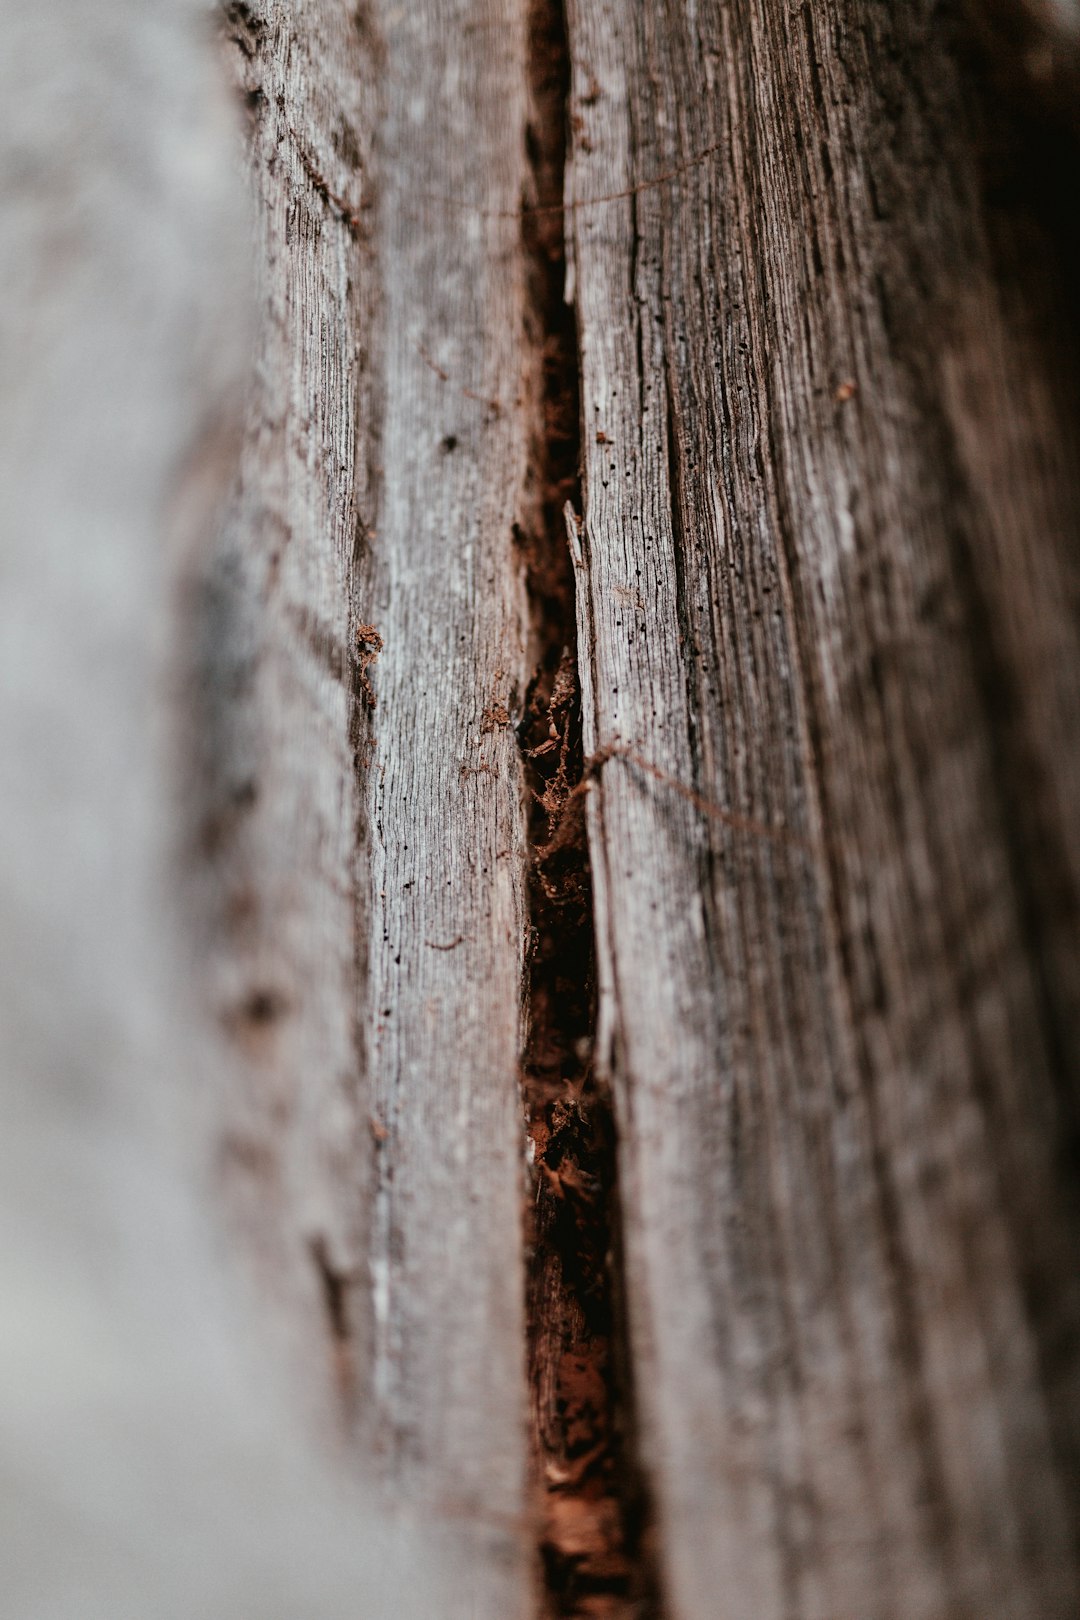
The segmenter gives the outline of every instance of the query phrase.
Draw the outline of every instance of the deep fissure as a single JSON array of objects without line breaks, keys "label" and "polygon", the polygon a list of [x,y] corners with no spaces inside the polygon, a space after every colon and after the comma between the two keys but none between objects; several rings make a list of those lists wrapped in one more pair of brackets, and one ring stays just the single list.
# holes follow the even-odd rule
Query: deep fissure
[{"label": "deep fissure", "polygon": [[518,537],[526,562],[535,668],[518,733],[530,796],[530,945],[527,969],[527,1040],[521,1070],[531,1175],[527,1233],[527,1327],[532,1439],[539,1497],[539,1548],[543,1574],[542,1616],[625,1620],[652,1607],[645,1544],[644,1494],[633,1461],[628,1372],[618,1285],[618,1196],[614,1125],[610,1099],[593,1068],[595,989],[592,891],[584,813],[580,702],[578,689],[573,572],[562,510],[568,499],[580,510],[579,389],[575,316],[564,300],[566,256],[562,206],[569,89],[569,56],[561,0],[530,0],[528,51],[531,114],[527,141],[533,191],[522,210],[530,344],[537,357],[529,486]]}]

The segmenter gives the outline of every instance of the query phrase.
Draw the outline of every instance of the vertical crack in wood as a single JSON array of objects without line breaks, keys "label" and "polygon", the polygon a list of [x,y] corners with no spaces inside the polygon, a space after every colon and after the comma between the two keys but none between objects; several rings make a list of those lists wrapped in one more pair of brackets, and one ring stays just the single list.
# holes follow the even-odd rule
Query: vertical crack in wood
[{"label": "vertical crack in wood", "polygon": [[565,252],[563,197],[569,64],[561,0],[530,0],[528,13],[531,116],[527,137],[531,184],[522,215],[528,298],[528,336],[535,363],[532,391],[534,421],[523,519],[516,532],[525,557],[534,666],[519,734],[530,798],[530,949],[527,973],[527,1035],[522,1071],[531,1179],[528,1221],[527,1312],[532,1434],[540,1494],[540,1551],[543,1569],[542,1615],[617,1620],[653,1612],[654,1582],[646,1555],[645,1495],[634,1460],[629,1383],[618,1283],[617,1163],[611,1098],[592,1066],[596,1006],[592,890],[582,792],[574,792],[583,775],[573,573],[562,515],[567,500],[580,504],[577,336],[573,311],[564,300]]}]

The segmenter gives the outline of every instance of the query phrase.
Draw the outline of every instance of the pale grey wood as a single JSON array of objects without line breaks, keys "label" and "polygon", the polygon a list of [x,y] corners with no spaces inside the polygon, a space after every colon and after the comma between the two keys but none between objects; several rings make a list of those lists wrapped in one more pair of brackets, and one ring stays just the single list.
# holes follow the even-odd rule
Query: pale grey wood
[{"label": "pale grey wood", "polygon": [[370,860],[370,951],[366,1007],[372,1109],[387,1135],[377,1146],[371,1258],[377,1315],[371,1436],[400,1485],[502,1532],[507,1576],[476,1611],[508,1616],[528,1608],[532,1552],[519,1527],[526,1510],[522,1224],[524,1138],[519,1087],[526,853],[520,765],[514,732],[528,677],[524,583],[513,530],[525,507],[533,356],[525,343],[524,270],[518,210],[527,181],[524,6],[503,0],[437,0],[418,8],[385,7],[376,241],[384,296],[379,316],[385,399],[379,439],[380,483],[357,608],[382,634],[364,775]]},{"label": "pale grey wood", "polygon": [[589,797],[599,961],[598,1053],[615,1086],[634,1379],[669,1613],[683,1617],[1067,1616],[1075,1612],[1077,1471],[1076,1252],[1078,629],[1075,336],[1054,247],[1024,185],[1023,152],[998,123],[993,147],[1016,171],[1004,204],[987,204],[977,155],[998,112],[969,87],[953,53],[956,20],[929,6],[885,7],[868,0],[628,8],[603,0],[572,0],[572,220],[586,480],[578,601],[585,753],[601,755]]},{"label": "pale grey wood", "polygon": [[526,181],[524,11],[518,4],[445,3],[417,8],[264,1],[226,8],[226,48],[249,111],[248,173],[255,200],[260,309],[256,383],[248,403],[240,481],[213,567],[190,597],[200,643],[191,850],[195,911],[206,942],[206,993],[235,1050],[224,1173],[236,1226],[318,1412],[336,1396],[353,1455],[378,1473],[389,1500],[419,1505],[461,1532],[475,1551],[440,1599],[440,1612],[506,1620],[531,1608],[534,1558],[528,1526],[522,1219],[524,1138],[519,1087],[526,858],[520,766],[512,727],[527,680],[525,596],[512,527],[524,504],[534,355],[525,344],[523,266],[517,210]]},{"label": "pale grey wood", "polygon": [[233,464],[249,308],[230,117],[214,68],[205,9],[180,1],[109,0],[91,7],[56,0],[46,6],[0,5],[0,287],[0,722],[4,783],[0,809],[0,1551],[4,1613],[26,1620],[174,1620],[263,1617],[431,1614],[432,1539],[396,1529],[312,1444],[268,1355],[258,1319],[242,1319],[208,1195],[217,1059],[195,1010],[175,886],[175,591],[183,555],[200,546]]}]

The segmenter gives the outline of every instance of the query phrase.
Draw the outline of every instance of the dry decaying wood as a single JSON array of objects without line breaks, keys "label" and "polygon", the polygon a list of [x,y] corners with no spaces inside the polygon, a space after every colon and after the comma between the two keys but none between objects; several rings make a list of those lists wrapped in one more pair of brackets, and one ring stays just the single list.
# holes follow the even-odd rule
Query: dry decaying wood
[{"label": "dry decaying wood", "polygon": [[[383,41],[377,244],[381,281],[382,415],[377,425],[380,483],[362,585],[366,610],[384,637],[364,770],[371,919],[365,1017],[371,1106],[388,1134],[378,1146],[369,1258],[376,1312],[367,1432],[396,1490],[432,1501],[477,1529],[476,1589],[446,1594],[446,1613],[516,1615],[529,1607],[531,1548],[520,1528],[526,1512],[523,1279],[521,1250],[522,1136],[516,1074],[522,1039],[521,986],[525,933],[525,827],[514,733],[527,677],[524,591],[511,537],[527,470],[530,377],[523,327],[524,286],[517,228],[500,215],[515,209],[524,187],[525,43],[522,17],[475,4],[440,3],[409,11],[381,7],[373,22]],[[480,212],[416,205],[423,190],[469,199]]]},{"label": "dry decaying wood", "polygon": [[[477,1538],[477,1552],[442,1611],[507,1616],[527,1609],[533,1553],[527,1534],[521,1213],[523,1141],[516,1076],[521,1037],[525,843],[520,773],[513,729],[526,683],[525,596],[510,531],[524,492],[529,420],[522,263],[514,214],[526,179],[524,27],[463,6],[337,8],[276,3],[227,7],[227,32],[251,118],[250,169],[257,202],[264,329],[236,502],[197,614],[204,638],[199,825],[208,897],[200,912],[216,943],[218,1003],[239,1057],[226,1178],[265,1286],[277,1295],[296,1366],[333,1365],[356,1447],[396,1500],[423,1503]],[[471,198],[482,214],[415,206],[423,190]]]},{"label": "dry decaying wood", "polygon": [[637,1612],[650,1602],[654,1571],[645,1553],[643,1491],[633,1461],[632,1421],[617,1278],[617,1181],[610,1092],[593,1069],[591,1037],[595,1018],[595,972],[574,613],[574,573],[562,513],[578,501],[579,393],[573,313],[565,301],[564,177],[569,56],[560,8],[540,0],[529,7],[530,155],[535,187],[522,221],[530,298],[530,334],[541,355],[542,379],[532,455],[532,504],[523,538],[533,625],[533,675],[519,732],[532,799],[529,901],[532,930],[527,983],[528,1037],[522,1063],[527,1133],[534,1185],[526,1226],[528,1360],[535,1467],[542,1493],[537,1531],[545,1579],[545,1613],[607,1615]]},{"label": "dry decaying wood", "polygon": [[1076,1376],[1076,843],[1078,740],[1076,376],[1070,313],[1053,252],[1016,197],[995,209],[980,174],[981,114],[934,8],[753,3],[636,13],[601,0],[573,0],[575,195],[631,194],[573,214],[587,497],[578,589],[586,752],[620,741],[706,798],[784,836],[756,837],[703,815],[622,757],[607,762],[590,810],[601,982],[598,1051],[615,1081],[635,1378],[672,1613],[746,1615],[1065,1615],[1075,1610]]},{"label": "dry decaying wood", "polygon": [[[91,1549],[79,1613],[323,1614],[425,1611],[416,1582],[443,1543],[439,1617],[668,1615],[679,1620],[1063,1620],[1076,1611],[1080,1445],[1077,1127],[1080,691],[1076,331],[1051,189],[1069,162],[1060,132],[1025,147],[996,101],[964,7],[876,0],[655,0],[543,0],[247,0],[221,7],[217,43],[240,95],[258,324],[242,436],[230,416],[244,310],[225,130],[209,119],[186,8],[113,0],[90,25],[60,4],[49,27],[5,18],[15,224],[2,237],[12,337],[2,392],[8,531],[3,629],[22,808],[3,822],[18,957],[4,973],[5,1059],[39,1107],[9,1139],[42,1273],[33,1354],[48,1337],[48,1299],[69,1301],[57,1338],[105,1332],[80,1274],[111,1265],[122,1342],[104,1357],[110,1397],[62,1449],[70,1359],[57,1359],[12,1434],[6,1489],[23,1497],[39,1465],[60,1513],[22,1510],[25,1613],[55,1612],[30,1590],[52,1539]],[[192,1170],[206,1137],[182,1109],[140,1114],[143,1074],[211,1072],[219,1184],[256,1334],[291,1364],[297,1412],[245,1378]],[[160,895],[173,821],[161,740],[180,756],[186,910],[211,1028],[185,1012]],[[372,1577],[388,1528],[294,1433],[306,1420],[392,1502],[424,1513],[424,1557]],[[1055,118],[1073,67],[1069,6],[1000,0]],[[184,680],[166,699],[157,685],[182,550]],[[168,1532],[206,1476],[192,1559]],[[138,1581],[112,1559],[119,1524],[141,1548]],[[207,507],[235,472],[207,557]],[[71,1179],[80,1208],[47,1193]]]}]

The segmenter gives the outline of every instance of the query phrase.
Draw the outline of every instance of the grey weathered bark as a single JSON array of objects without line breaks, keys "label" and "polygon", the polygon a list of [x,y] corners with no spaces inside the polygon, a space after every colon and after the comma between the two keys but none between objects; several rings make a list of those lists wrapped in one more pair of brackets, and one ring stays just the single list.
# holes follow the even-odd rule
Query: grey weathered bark
[{"label": "grey weathered bark", "polygon": [[[1076,338],[1055,174],[1069,170],[1074,5],[731,0],[624,7],[607,0],[379,0],[229,0],[216,40],[239,94],[255,300],[254,372],[237,422],[244,313],[227,133],[211,130],[186,9],[113,0],[76,51],[74,6],[6,30],[15,226],[3,240],[13,343],[2,395],[13,581],[2,605],[21,800],[4,825],[11,862],[4,1051],[24,1098],[36,1089],[19,1189],[48,1263],[30,1320],[42,1345],[50,1299],[71,1300],[73,1336],[101,1333],[101,1302],[78,1278],[100,1263],[122,1305],[101,1421],[47,1479],[68,1505],[38,1518],[20,1580],[70,1524],[95,1554],[83,1612],[224,1612],[231,1591],[263,1615],[412,1603],[415,1568],[370,1583],[385,1521],[308,1443],[332,1433],[358,1478],[423,1516],[423,1547],[445,1549],[439,1615],[661,1615],[789,1620],[1062,1620],[1078,1606],[1077,1116],[1080,691]],[[51,1383],[14,1432],[12,1491],[33,1475],[74,1369],[42,1359]],[[170,1338],[144,1161],[173,1213],[169,1274],[209,1339]],[[290,1370],[293,1395],[245,1386],[236,1304]],[[205,1473],[199,1580],[172,1563],[166,1525]],[[113,1566],[118,1533],[93,1529],[94,1468],[107,1456],[106,1506],[143,1552],[138,1586]],[[164,985],[183,986],[180,923],[200,955],[201,1014]],[[993,88],[1004,78],[1045,102],[1020,131]],[[163,1101],[120,1152],[147,1073],[160,1071]],[[168,1097],[200,1065],[212,1083],[198,1119]],[[69,1078],[85,1071],[90,1131],[83,1149]],[[1003,75],[974,45],[1025,42]],[[161,1507],[141,1486],[150,1455],[166,1459]],[[160,642],[171,632],[182,672],[162,690]],[[222,1269],[220,1215],[249,1281]],[[51,1188],[74,1175],[82,1192],[54,1218]],[[266,1517],[270,1535],[243,1539],[248,1509]]]},{"label": "grey weathered bark", "polygon": [[509,532],[524,486],[529,414],[517,208],[524,179],[524,35],[520,17],[486,30],[452,7],[391,15],[276,4],[228,8],[227,25],[248,108],[264,325],[237,495],[197,616],[204,634],[197,851],[218,912],[203,911],[218,942],[216,1004],[237,1050],[236,1115],[228,1137],[227,1183],[242,1195],[243,1224],[309,1365],[334,1365],[349,1424],[395,1498],[425,1503],[478,1538],[470,1580],[445,1594],[445,1612],[510,1616],[527,1608],[532,1552],[523,1530],[527,1485],[520,1210],[524,1182],[516,1071],[521,1032],[525,849],[520,781],[509,715],[526,683],[525,595]]}]

